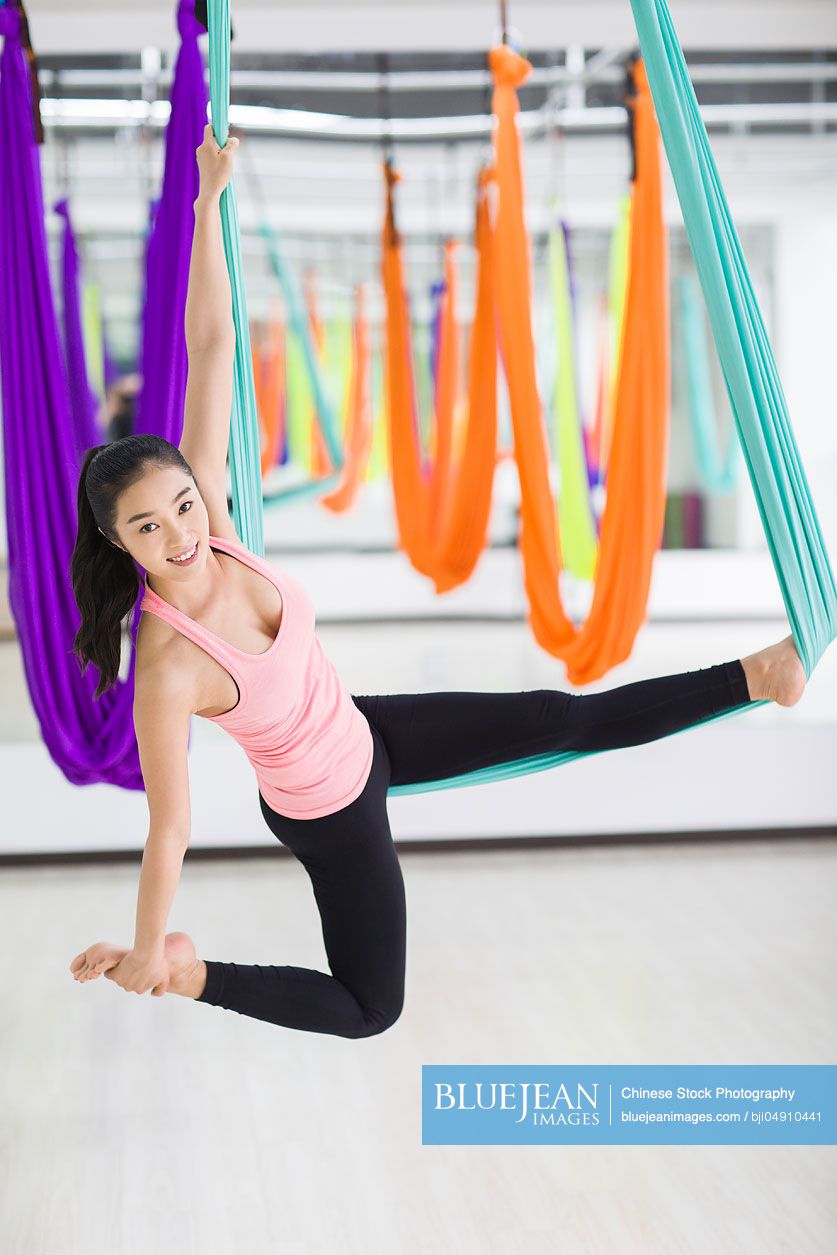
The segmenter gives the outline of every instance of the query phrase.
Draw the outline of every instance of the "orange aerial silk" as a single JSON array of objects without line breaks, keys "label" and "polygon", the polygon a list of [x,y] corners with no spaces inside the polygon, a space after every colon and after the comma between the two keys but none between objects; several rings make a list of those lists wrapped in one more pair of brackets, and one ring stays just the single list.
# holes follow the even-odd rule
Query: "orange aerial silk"
[{"label": "orange aerial silk", "polygon": [[334,512],[343,512],[353,504],[363,484],[373,441],[373,427],[370,382],[370,345],[365,313],[362,285],[356,287],[353,326],[353,349],[344,455],[345,459],[341,482],[333,492],[320,498],[321,503]]},{"label": "orange aerial silk", "polygon": [[284,378],[284,329],[278,319],[273,319],[269,325],[267,335],[261,333],[258,346],[251,340],[253,361],[254,387],[262,438],[260,460],[262,478],[276,462],[282,434],[282,405]]},{"label": "orange aerial silk", "polygon": [[436,593],[447,591],[469,579],[485,546],[490,510],[494,469],[497,461],[496,364],[497,357],[493,286],[493,253],[487,191],[494,176],[492,167],[479,172],[476,224],[477,292],[470,347],[467,425],[458,461],[454,451],[454,416],[458,387],[458,332],[454,318],[455,276],[452,246],[445,248],[446,295],[443,310],[432,458],[423,467],[413,375],[413,352],[400,237],[395,226],[393,188],[400,177],[389,162],[385,163],[386,205],[382,244],[382,279],[386,302],[384,375],[394,500],[400,548],[406,552],[415,568],[433,579]]},{"label": "orange aerial silk", "polygon": [[530,625],[541,647],[565,661],[570,684],[582,685],[598,678],[628,657],[646,613],[653,557],[661,543],[666,491],[669,409],[669,363],[666,234],[662,216],[660,137],[644,66],[636,61],[631,69],[637,93],[626,102],[633,111],[636,161],[630,231],[630,258],[623,347],[618,371],[606,503],[602,519],[591,610],[579,631],[564,612],[558,583],[562,566],[556,509],[549,483],[547,432],[536,383],[534,346],[531,327],[530,254],[524,215],[516,87],[526,79],[531,66],[507,45],[492,49],[489,60],[494,79],[493,110],[498,120],[494,137],[500,203],[495,230],[495,273],[498,314],[510,397],[515,450],[521,486],[521,551]]}]

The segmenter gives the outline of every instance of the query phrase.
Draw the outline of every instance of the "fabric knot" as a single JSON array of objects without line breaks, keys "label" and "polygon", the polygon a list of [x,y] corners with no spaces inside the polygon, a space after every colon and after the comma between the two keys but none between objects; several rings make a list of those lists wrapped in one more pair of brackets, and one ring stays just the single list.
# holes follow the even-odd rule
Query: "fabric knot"
[{"label": "fabric knot", "polygon": [[0,36],[7,38],[19,43],[20,33],[20,15],[19,11],[13,8],[8,4],[4,4],[0,6]]},{"label": "fabric knot", "polygon": [[201,35],[206,33],[205,28],[196,20],[194,0],[179,0],[177,19],[178,32],[182,40],[189,38],[196,39]]},{"label": "fabric knot", "polygon": [[507,85],[516,87],[523,83],[528,76],[532,68],[531,64],[508,45],[503,44],[491,49],[489,53],[489,65],[496,85]]},{"label": "fabric knot", "polygon": [[496,164],[491,163],[482,166],[478,175],[478,187],[481,191],[488,187],[488,185],[495,181],[497,176]]}]

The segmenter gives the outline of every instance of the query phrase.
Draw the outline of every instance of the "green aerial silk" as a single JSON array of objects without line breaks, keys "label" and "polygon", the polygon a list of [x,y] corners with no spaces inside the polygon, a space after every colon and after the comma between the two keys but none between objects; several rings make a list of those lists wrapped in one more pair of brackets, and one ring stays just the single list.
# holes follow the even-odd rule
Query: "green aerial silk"
[{"label": "green aerial silk", "polygon": [[624,311],[627,289],[632,198],[630,193],[626,193],[620,198],[617,220],[611,235],[609,261],[609,289],[608,300],[612,337],[610,358],[611,364],[610,392],[611,410],[615,404],[616,388],[624,325]]},{"label": "green aerial silk", "polygon": [[[808,677],[837,632],[837,588],[794,438],[774,360],[680,48],[664,0],[631,0],[649,83],[705,299],[737,429],[797,649]],[[237,344],[234,413],[230,439],[237,531],[252,551],[263,554],[258,432],[247,319],[243,297],[236,206],[230,184],[221,200],[225,250],[230,271]],[[229,0],[208,0],[213,123],[219,144],[226,142],[229,77]],[[448,778],[416,784],[389,786],[390,796],[496,781],[544,770],[602,750],[549,752]],[[696,722],[706,724],[767,703],[751,701]],[[239,518],[247,521],[246,535]]]},{"label": "green aerial silk", "polygon": [[687,383],[690,426],[693,435],[699,478],[706,492],[729,493],[735,487],[742,462],[741,447],[732,428],[729,433],[726,459],[722,462],[717,424],[713,401],[709,358],[706,340],[703,309],[694,277],[689,273],[680,277],[678,287]]},{"label": "green aerial silk", "polygon": [[335,399],[336,423],[342,446],[345,450],[348,429],[348,411],[350,400],[352,365],[352,352],[353,330],[351,320],[344,311],[325,322],[326,357],[326,376]]},{"label": "green aerial silk", "polygon": [[316,401],[306,360],[306,355],[295,329],[289,331],[286,340],[285,372],[287,393],[286,430],[288,461],[297,465],[308,471],[311,463],[310,455],[311,417]]},{"label": "green aerial silk", "polygon": [[388,434],[386,419],[386,398],[384,386],[384,366],[382,349],[378,346],[372,351],[370,388],[373,431],[372,445],[366,472],[366,482],[375,482],[386,477],[389,469]]},{"label": "green aerial silk", "polygon": [[582,580],[593,581],[597,554],[597,534],[591,506],[587,466],[583,443],[577,391],[574,333],[565,233],[557,215],[557,204],[552,204],[553,223],[548,238],[550,285],[555,318],[555,333],[557,341],[557,369],[553,397],[553,418],[557,431],[557,460],[560,471],[560,488],[558,494],[558,511],[563,569]]},{"label": "green aerial silk", "polygon": [[89,382],[102,402],[105,394],[103,344],[103,336],[101,314],[101,292],[99,286],[91,281],[84,281],[82,292],[82,330],[86,369]]},{"label": "green aerial silk", "polygon": [[[264,545],[259,428],[252,363],[252,351],[244,287],[238,212],[234,184],[232,178],[223,191],[220,200],[220,213],[224,248],[231,285],[233,319],[236,337],[229,450],[232,485],[233,520],[240,539],[255,554],[264,557]],[[213,129],[218,145],[224,147],[228,134],[230,49],[230,23],[229,0],[208,0],[208,29],[211,113]]]}]

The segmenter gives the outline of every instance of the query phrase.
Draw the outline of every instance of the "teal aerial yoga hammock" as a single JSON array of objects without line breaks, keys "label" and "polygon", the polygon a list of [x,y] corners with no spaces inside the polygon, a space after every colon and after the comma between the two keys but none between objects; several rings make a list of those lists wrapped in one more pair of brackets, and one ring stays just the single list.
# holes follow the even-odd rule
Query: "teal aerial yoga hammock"
[{"label": "teal aerial yoga hammock", "polygon": [[[680,48],[665,0],[631,0],[640,46],[663,139],[702,288],[738,434],[797,650],[808,677],[837,632],[837,588],[794,437],[774,360]],[[238,223],[231,187],[229,197],[221,201],[225,245],[230,269],[237,340],[236,403],[231,430],[234,518],[242,540],[262,556],[260,477],[244,474],[241,427],[257,433],[254,388],[238,375],[252,370],[245,310],[237,239],[229,236]],[[612,750],[550,752],[439,780],[389,787],[389,795],[431,791],[505,779],[548,769],[587,755]],[[225,143],[229,77],[229,0],[208,0],[213,121],[219,145]],[[706,724],[767,703],[755,700],[698,721]],[[258,473],[258,439],[247,451]],[[244,516],[251,521],[246,535],[237,521]],[[239,357],[244,342],[248,355]]]},{"label": "teal aerial yoga hammock", "polygon": [[[233,319],[236,336],[229,452],[232,486],[233,521],[240,539],[255,554],[264,557],[264,543],[259,430],[252,363],[249,325],[244,288],[238,212],[233,180],[229,180],[220,196],[220,213],[224,248],[230,279]],[[228,134],[230,47],[230,23],[229,0],[208,0],[210,95],[213,133],[220,148],[225,146]]]},{"label": "teal aerial yoga hammock", "polygon": [[663,0],[631,0],[652,94],[710,320],[740,441],[798,652],[808,677],[837,632],[837,590],[816,513],[794,438],[778,372],[668,8]]}]

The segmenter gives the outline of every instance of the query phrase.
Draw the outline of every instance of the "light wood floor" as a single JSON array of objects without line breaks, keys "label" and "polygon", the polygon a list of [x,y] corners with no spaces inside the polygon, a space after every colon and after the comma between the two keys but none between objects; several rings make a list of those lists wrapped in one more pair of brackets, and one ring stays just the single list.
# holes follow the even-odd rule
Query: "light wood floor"
[{"label": "light wood floor", "polygon": [[[403,855],[409,926],[406,1007],[396,1026],[378,1037],[355,1042],[281,1029],[185,999],[127,995],[105,979],[79,987],[67,971],[72,956],[96,939],[130,942],[138,869],[127,865],[0,871],[0,938],[3,944],[0,1097],[0,1250],[6,1255],[304,1255],[416,1253],[616,1255],[832,1255],[837,1248],[837,1147],[421,1147],[420,1065],[435,1062],[813,1063],[837,1061],[837,842],[801,839],[779,842]],[[192,933],[202,957],[325,967],[318,917],[305,872],[295,861],[187,863],[169,925]]]}]

